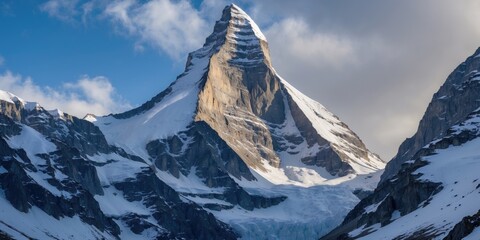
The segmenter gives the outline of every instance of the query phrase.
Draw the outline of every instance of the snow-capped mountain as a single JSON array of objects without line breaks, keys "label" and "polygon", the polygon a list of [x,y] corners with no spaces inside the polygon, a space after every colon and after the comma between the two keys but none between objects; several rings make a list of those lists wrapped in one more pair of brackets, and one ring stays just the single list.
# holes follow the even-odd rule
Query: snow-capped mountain
[{"label": "snow-capped mountain", "polygon": [[0,150],[1,154],[0,177],[0,231],[16,239],[102,239],[169,238],[180,236],[187,238],[235,239],[237,235],[226,225],[218,221],[210,214],[197,205],[185,202],[177,192],[156,177],[155,172],[139,157],[128,154],[123,150],[108,144],[100,130],[96,126],[89,122],[58,111],[45,111],[38,103],[27,102],[7,92],[0,91]]},{"label": "snow-capped mountain", "polygon": [[[355,133],[323,106],[302,94],[277,74],[270,58],[267,40],[250,17],[233,3],[225,8],[222,15],[202,48],[189,54],[185,70],[168,88],[139,107],[123,113],[100,117],[88,115],[82,120],[57,110],[47,112],[39,104],[26,102],[8,92],[0,92],[0,150],[2,159],[0,170],[0,213],[0,232],[16,238],[61,238],[152,239],[156,238],[213,239],[315,239],[334,228],[359,201],[358,197],[375,188],[385,163],[369,151]],[[71,229],[54,227],[67,222]]]},{"label": "snow-capped mountain", "polygon": [[[419,130],[412,139],[416,139],[423,135],[427,138],[437,137],[417,151],[416,145],[409,145],[411,140],[407,140],[400,149],[411,158],[401,164],[396,174],[380,183],[373,194],[363,199],[347,216],[341,225],[321,239],[480,239],[480,110],[479,106],[480,94],[480,77],[477,73],[480,69],[480,49],[459,66],[449,77],[446,82],[434,96],[420,124]],[[451,125],[445,130],[445,124]],[[405,148],[408,144],[411,149]],[[394,162],[387,165],[399,163]]]}]

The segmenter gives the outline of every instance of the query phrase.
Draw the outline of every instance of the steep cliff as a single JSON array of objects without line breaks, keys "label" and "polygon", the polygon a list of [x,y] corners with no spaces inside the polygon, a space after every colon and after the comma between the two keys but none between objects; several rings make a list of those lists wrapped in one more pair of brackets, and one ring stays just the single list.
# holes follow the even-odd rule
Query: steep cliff
[{"label": "steep cliff", "polygon": [[480,210],[480,181],[478,171],[480,167],[480,110],[479,106],[480,94],[480,78],[476,71],[480,71],[479,49],[477,52],[458,67],[449,77],[446,82],[435,95],[420,123],[419,130],[414,137],[406,141],[400,148],[401,153],[389,165],[391,170],[399,166],[392,177],[385,173],[384,178],[372,194],[364,199],[347,215],[342,224],[320,239],[464,239],[477,239],[479,235],[478,211]]},{"label": "steep cliff", "polygon": [[381,179],[382,182],[392,178],[399,170],[403,162],[410,160],[417,151],[430,142],[445,135],[447,131],[452,125],[457,124],[464,120],[470,113],[480,107],[479,94],[479,85],[468,83],[480,80],[480,47],[473,55],[469,57],[462,63],[450,74],[445,82],[435,94],[427,108],[425,113],[420,122],[416,133],[412,137],[405,140],[400,146],[397,154],[387,165]]}]

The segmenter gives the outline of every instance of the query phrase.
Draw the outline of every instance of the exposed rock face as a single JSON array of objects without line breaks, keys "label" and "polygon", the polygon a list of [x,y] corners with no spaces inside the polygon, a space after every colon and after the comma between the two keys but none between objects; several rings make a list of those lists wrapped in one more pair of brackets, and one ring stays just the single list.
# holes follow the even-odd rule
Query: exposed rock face
[{"label": "exposed rock face", "polygon": [[479,95],[480,87],[478,81],[480,78],[480,47],[473,55],[468,58],[453,71],[448,77],[446,81],[434,95],[420,123],[417,131],[412,137],[407,139],[400,145],[399,150],[395,157],[388,163],[382,176],[382,182],[387,180],[394,176],[399,170],[403,162],[410,160],[417,151],[430,142],[445,135],[447,130],[453,125],[462,121],[473,111],[480,107]]},{"label": "exposed rock face", "polygon": [[[239,9],[233,7],[225,9],[222,18],[218,21],[213,34],[207,40],[206,45],[220,45],[218,51],[211,56],[207,76],[203,88],[200,92],[197,110],[196,121],[204,121],[212,127],[240,156],[250,166],[262,168],[261,159],[267,159],[270,165],[278,167],[281,161],[273,150],[272,138],[267,126],[259,117],[269,114],[277,117],[269,117],[283,123],[283,103],[281,99],[280,84],[271,70],[268,47],[263,35],[257,36],[255,23],[251,22]],[[215,42],[208,43],[209,39]]]},{"label": "exposed rock face", "polygon": [[[448,154],[448,149],[455,146],[462,147],[467,143],[475,145],[469,149],[478,149],[480,134],[478,122],[480,116],[476,112],[464,122],[450,129],[442,139],[433,142],[419,151],[413,156],[414,161],[403,164],[401,169],[393,179],[379,184],[373,193],[361,201],[347,216],[341,226],[340,226],[320,239],[355,239],[365,237],[374,239],[379,236],[394,236],[400,239],[431,239],[435,238],[452,239],[460,239],[472,232],[478,223],[476,215],[469,217],[473,208],[479,210],[480,192],[474,183],[478,181],[478,176],[469,176],[467,172],[457,173],[450,173],[459,175],[453,183],[446,180],[438,182],[428,179],[435,174],[445,174],[437,171],[435,166],[429,166],[436,163],[424,159],[433,158],[442,158],[442,154]],[[451,160],[451,165],[442,164],[440,169],[446,172],[455,169],[455,162],[473,160],[477,161],[476,165],[466,163],[464,169],[479,167],[480,155],[476,154],[472,155],[467,148],[458,152],[466,151],[466,157],[457,155],[458,159]],[[401,218],[419,219],[416,225],[404,227],[400,224],[407,222]],[[446,213],[438,215],[447,218],[443,220],[433,214],[442,211]],[[392,235],[389,231],[393,228],[398,228],[397,235]],[[455,219],[461,215],[466,216],[458,224]],[[449,154],[447,158],[455,157],[455,154]],[[457,193],[455,188],[459,188],[461,193]],[[431,173],[430,176],[425,176],[425,172]],[[428,171],[429,167],[436,169]],[[455,214],[447,212],[452,210]]]},{"label": "exposed rock face", "polygon": [[467,236],[468,236],[476,229],[480,227],[480,209],[477,213],[471,216],[467,216],[465,217],[458,223],[453,228],[444,239],[445,240],[453,240],[462,239]]},{"label": "exposed rock face", "polygon": [[[56,219],[79,217],[83,222],[99,232],[98,238],[119,238],[120,228],[117,221],[123,222],[134,233],[141,234],[145,231],[157,231],[157,237],[170,239],[181,236],[188,239],[233,239],[237,236],[224,224],[219,222],[211,215],[193,203],[186,203],[180,199],[178,193],[157,178],[154,171],[148,165],[139,163],[143,166],[133,179],[128,178],[119,182],[114,182],[112,187],[105,184],[104,176],[98,172],[108,170],[110,165],[123,159],[131,162],[144,161],[139,158],[127,154],[122,150],[109,145],[98,128],[90,122],[76,118],[66,114],[56,114],[46,111],[36,104],[34,109],[25,107],[30,103],[15,99],[13,103],[0,100],[3,109],[0,115],[0,127],[1,131],[0,146],[1,157],[0,172],[0,185],[5,198],[15,209],[28,214],[34,206]],[[151,211],[151,215],[141,215],[131,214],[116,216],[107,215],[101,205],[107,204],[96,197],[109,197],[105,192],[113,188],[122,193],[126,200],[131,202],[140,201]],[[108,154],[112,157],[104,162],[98,162],[91,159],[100,154]],[[37,145],[50,145],[37,154],[34,150]],[[21,233],[31,237],[26,233],[22,233],[22,228],[16,226]],[[54,234],[49,237],[68,237]]]},{"label": "exposed rock face", "polygon": [[[280,167],[281,160],[276,151],[283,150],[273,147],[281,145],[278,141],[289,141],[283,136],[272,136],[271,125],[280,125],[286,121],[286,103],[290,109],[294,123],[299,130],[302,138],[307,141],[309,148],[318,143],[321,149],[316,155],[305,157],[301,159],[305,164],[324,167],[332,174],[341,176],[355,172],[349,164],[351,158],[338,149],[343,147],[328,141],[313,127],[311,122],[289,93],[285,85],[272,68],[267,41],[254,22],[240,9],[234,6],[225,9],[222,17],[217,23],[211,36],[207,38],[204,48],[211,46],[215,49],[209,60],[208,71],[199,94],[196,121],[204,121],[214,129],[220,136],[245,162],[250,167],[264,171],[262,161],[267,161],[272,167]],[[340,123],[346,133],[339,136],[353,145],[348,151],[367,161],[370,157],[364,145],[354,133],[350,131],[346,125]],[[193,58],[198,57],[199,53],[190,54]]]},{"label": "exposed rock face", "polygon": [[182,132],[177,135],[161,140],[152,141],[146,146],[149,153],[152,157],[158,169],[164,171],[169,171],[174,177],[179,177],[180,171],[184,175],[188,175],[191,168],[198,166],[195,173],[200,177],[206,179],[206,183],[208,187],[224,187],[236,185],[234,181],[228,177],[228,172],[239,179],[244,178],[248,180],[255,179],[241,158],[233,151],[228,146],[208,125],[203,122],[194,122],[187,132]]},{"label": "exposed rock face", "polygon": [[[405,165],[397,175],[394,182],[385,182],[379,185],[372,194],[362,200],[346,217],[341,225],[331,232],[321,238],[326,240],[331,239],[354,239],[348,237],[348,233],[356,229],[363,227],[364,231],[355,236],[355,238],[360,238],[367,235],[373,230],[368,228],[378,223],[384,226],[389,224],[395,211],[398,211],[401,216],[405,215],[417,209],[420,203],[427,201],[431,196],[442,189],[441,183],[427,182],[419,180],[420,175],[413,174],[417,169],[427,164],[419,160],[411,165]],[[368,212],[365,210],[370,206],[375,206],[374,211]],[[422,155],[417,158],[421,159]]]},{"label": "exposed rock face", "polygon": [[478,214],[480,198],[478,171],[480,167],[480,107],[480,75],[476,73],[480,66],[480,49],[453,72],[439,91],[435,95],[420,123],[418,132],[410,139],[403,143],[397,156],[387,167],[390,172],[385,172],[383,180],[371,195],[365,198],[347,215],[342,224],[320,239],[376,239],[380,237],[390,239],[461,239],[471,233],[478,224]]}]

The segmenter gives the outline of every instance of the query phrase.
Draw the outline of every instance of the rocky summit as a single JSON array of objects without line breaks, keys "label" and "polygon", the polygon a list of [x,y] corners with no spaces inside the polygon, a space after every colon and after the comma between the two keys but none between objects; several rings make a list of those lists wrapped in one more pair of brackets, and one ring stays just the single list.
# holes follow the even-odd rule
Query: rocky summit
[{"label": "rocky summit", "polygon": [[332,230],[363,197],[375,188],[385,163],[367,149],[359,137],[325,107],[304,95],[279,76],[272,65],[267,40],[253,20],[239,7],[233,4],[226,7],[203,47],[189,54],[184,72],[166,89],[139,107],[123,113],[104,116],[87,115],[83,120],[57,110],[47,111],[37,103],[25,101],[8,92],[0,91],[0,202],[0,238],[71,239],[315,239]]}]

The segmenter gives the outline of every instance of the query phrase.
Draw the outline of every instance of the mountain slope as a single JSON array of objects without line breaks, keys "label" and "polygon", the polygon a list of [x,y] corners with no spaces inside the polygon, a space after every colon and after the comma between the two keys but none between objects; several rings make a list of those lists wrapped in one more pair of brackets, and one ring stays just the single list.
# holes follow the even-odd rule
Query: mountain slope
[{"label": "mountain slope", "polygon": [[[233,239],[237,236],[224,224],[217,221],[209,214],[194,203],[185,203],[175,191],[157,178],[154,171],[139,158],[128,154],[124,151],[108,144],[99,129],[89,122],[58,111],[45,111],[38,103],[27,102],[9,93],[0,91],[0,106],[2,110],[0,117],[0,147],[1,151],[0,184],[2,188],[0,192],[0,212],[0,230],[20,239],[27,237],[40,239],[82,237],[90,239],[141,238],[157,236],[161,238],[170,238],[178,236],[206,238]],[[72,226],[68,228],[57,228],[58,224]]]},{"label": "mountain slope", "polygon": [[[419,150],[407,161],[402,164],[398,173],[388,180],[381,182],[372,194],[361,201],[347,216],[341,225],[321,239],[462,239],[471,234],[470,239],[477,239],[480,223],[480,180],[478,172],[480,168],[480,108],[477,107],[457,123],[444,130],[439,126],[432,126],[432,130],[436,129],[440,132],[430,134],[439,136]],[[463,82],[457,83],[454,95],[444,95],[444,87],[452,81],[450,77],[434,98],[427,111],[426,115],[431,114],[433,106],[439,106],[437,100],[439,96],[443,101],[440,106],[459,107],[452,112],[444,112],[442,116],[451,121],[471,109],[474,99],[479,100],[480,80],[475,73],[480,69],[480,65],[462,63],[454,72],[455,75],[461,69],[470,71],[469,77]],[[471,63],[475,57],[469,57],[466,62]],[[425,116],[422,121],[431,117]],[[474,56],[478,56],[478,50]],[[411,150],[415,150],[414,145]]]},{"label": "mountain slope", "polygon": [[412,158],[414,154],[424,146],[430,142],[445,135],[447,130],[453,125],[463,121],[469,114],[480,106],[478,99],[478,86],[465,87],[468,82],[477,80],[480,76],[480,47],[473,55],[469,57],[454,70],[448,77],[446,81],[434,95],[421,120],[417,131],[412,137],[405,140],[400,146],[397,154],[389,163],[386,167],[381,179],[382,182],[387,180],[394,176],[400,168],[402,163]]},{"label": "mountain slope", "polygon": [[[339,215],[345,214],[358,199],[352,193],[372,190],[378,181],[379,171],[385,165],[377,156],[369,152],[363,143],[344,123],[318,103],[305,96],[280,77],[272,66],[266,39],[257,26],[247,14],[237,6],[231,5],[224,9],[221,19],[215,24],[213,33],[208,37],[202,48],[189,54],[185,70],[167,89],[139,108],[120,114],[97,118],[94,122],[103,132],[109,142],[149,161],[163,172],[159,177],[180,192],[191,196],[197,203],[212,202],[212,198],[225,201],[224,193],[218,188],[234,189],[258,195],[288,197],[285,201],[270,209],[276,209],[291,218],[259,217],[257,212],[262,212],[262,208],[248,206],[249,214],[239,214],[245,206],[237,210],[237,201],[228,201],[222,206],[215,206],[214,215],[232,225],[243,234],[273,234],[258,229],[246,220],[252,218],[259,219],[277,235],[279,230],[292,224],[291,235],[298,232],[294,229],[310,226],[311,237],[315,237],[338,223]],[[301,210],[300,204],[310,204],[316,195],[329,195],[333,199],[343,195],[343,206],[333,210],[323,208],[331,201],[326,199],[317,203],[310,211]],[[206,158],[214,158],[216,162],[196,159],[199,143],[196,133],[216,149],[200,155]],[[282,207],[296,202],[299,206],[294,209]],[[296,199],[299,191],[305,191],[306,195]],[[317,219],[318,214],[325,215],[324,219]],[[196,188],[184,188],[185,184]],[[215,195],[210,194],[214,187]]]},{"label": "mountain slope", "polygon": [[[307,145],[303,152],[311,152],[306,156],[300,156],[305,163],[326,168],[330,174],[342,176],[352,173],[369,173],[382,168],[384,164],[378,157],[368,152],[361,140],[344,124],[322,106],[299,92],[278,76],[271,65],[266,39],[248,15],[233,4],[225,9],[221,18],[216,24],[213,32],[207,39],[203,47],[189,55],[185,72],[165,91],[159,94],[148,103],[128,112],[97,119],[95,123],[107,136],[110,141],[119,146],[135,151],[142,148],[152,140],[168,137],[188,128],[192,122],[205,122],[237,153],[248,166],[264,172],[266,167],[264,161],[274,167],[279,167],[280,161],[277,153],[285,151],[285,145],[292,142],[306,141]],[[130,133],[127,126],[137,126],[137,131]],[[148,157],[147,152],[141,152],[137,155]],[[287,120],[291,120],[290,126],[286,129]],[[283,136],[277,134],[289,134]]]},{"label": "mountain slope", "polygon": [[[58,111],[46,111],[37,104],[27,103],[6,92],[0,92],[1,141],[2,165],[0,172],[2,210],[14,214],[24,221],[40,221],[50,225],[32,224],[28,227],[0,215],[0,230],[13,236],[43,238],[66,238],[71,235],[75,238],[138,239],[170,238],[201,239],[232,239],[240,236],[244,239],[313,239],[332,229],[354,206],[365,192],[373,190],[379,179],[384,163],[367,149],[358,136],[326,108],[302,94],[279,76],[272,66],[266,39],[252,19],[237,6],[232,4],[226,7],[203,47],[189,54],[185,70],[168,88],[139,107],[123,113],[100,117],[89,115],[83,120]],[[71,225],[84,230],[77,232],[52,227],[65,221],[72,221]],[[37,146],[30,139],[43,143]],[[74,220],[65,220],[64,215]]]}]

